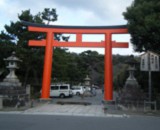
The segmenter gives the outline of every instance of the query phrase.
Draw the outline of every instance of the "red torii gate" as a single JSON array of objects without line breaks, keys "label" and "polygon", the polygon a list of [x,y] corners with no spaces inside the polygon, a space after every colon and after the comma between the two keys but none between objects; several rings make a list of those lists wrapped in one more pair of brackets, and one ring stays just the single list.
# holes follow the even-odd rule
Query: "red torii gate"
[{"label": "red torii gate", "polygon": [[[41,98],[44,99],[49,99],[50,93],[51,74],[52,64],[53,47],[100,47],[100,48],[104,47],[105,49],[105,61],[104,86],[104,100],[108,101],[112,100],[113,96],[113,86],[112,75],[113,77],[112,70],[112,48],[128,48],[128,42],[118,42],[112,41],[112,34],[126,34],[128,33],[128,29],[125,25],[113,26],[65,26],[47,25],[32,23],[27,22],[23,21],[24,24],[29,26],[28,29],[29,31],[40,32],[45,32],[46,34],[46,39],[42,40],[30,40],[29,42],[29,46],[45,46],[45,50],[44,67],[43,74],[42,91]],[[104,34],[105,36],[105,41],[99,42],[82,42],[82,34]],[[55,40],[54,39],[54,34],[57,33],[63,33],[76,34],[76,41],[74,42],[62,42]]]}]

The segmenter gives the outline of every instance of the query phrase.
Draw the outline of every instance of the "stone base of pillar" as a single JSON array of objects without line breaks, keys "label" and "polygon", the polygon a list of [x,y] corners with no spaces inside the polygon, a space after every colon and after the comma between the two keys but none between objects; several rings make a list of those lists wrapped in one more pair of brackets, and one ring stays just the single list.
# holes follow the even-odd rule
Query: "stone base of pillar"
[{"label": "stone base of pillar", "polygon": [[40,98],[39,101],[41,102],[45,102],[43,103],[47,102],[51,102],[53,100],[50,98]]},{"label": "stone base of pillar", "polygon": [[104,108],[103,106],[104,113],[107,113],[107,111],[116,110],[117,109],[117,105],[116,101],[112,100],[107,101],[103,100],[102,103],[103,101]]}]

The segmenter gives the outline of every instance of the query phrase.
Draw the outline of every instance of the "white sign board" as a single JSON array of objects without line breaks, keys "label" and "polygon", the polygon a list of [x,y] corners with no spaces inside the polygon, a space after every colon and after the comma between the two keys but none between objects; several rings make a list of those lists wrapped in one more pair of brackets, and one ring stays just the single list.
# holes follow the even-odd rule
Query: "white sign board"
[{"label": "white sign board", "polygon": [[140,65],[141,71],[148,71],[148,53],[146,53],[142,55],[141,58],[141,67]]},{"label": "white sign board", "polygon": [[146,52],[148,53],[143,53],[145,54],[141,55],[141,67],[140,65],[141,71],[149,71],[149,69],[152,71],[160,71],[160,66],[159,61],[160,63],[159,59],[159,55],[155,53],[151,52]]}]

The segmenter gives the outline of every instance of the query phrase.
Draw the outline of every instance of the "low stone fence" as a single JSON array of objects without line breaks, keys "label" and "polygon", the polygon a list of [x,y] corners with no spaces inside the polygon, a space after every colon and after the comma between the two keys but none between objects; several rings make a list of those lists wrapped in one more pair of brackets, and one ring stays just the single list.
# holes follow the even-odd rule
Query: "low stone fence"
[{"label": "low stone fence", "polygon": [[18,107],[25,106],[26,103],[29,102],[29,96],[30,95],[26,94],[26,89],[23,87],[6,87],[8,88],[4,87],[0,87],[0,92],[1,108],[4,107]]}]

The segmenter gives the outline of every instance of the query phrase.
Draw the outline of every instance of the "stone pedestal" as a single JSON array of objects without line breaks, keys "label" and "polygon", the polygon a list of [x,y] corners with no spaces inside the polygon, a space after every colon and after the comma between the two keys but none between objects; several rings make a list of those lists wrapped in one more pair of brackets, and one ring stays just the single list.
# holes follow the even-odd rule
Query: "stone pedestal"
[{"label": "stone pedestal", "polygon": [[21,87],[23,85],[18,81],[13,81],[13,79],[11,83],[11,81],[9,82],[4,80],[4,81],[0,83],[0,87],[7,87],[5,88],[10,87]]}]

